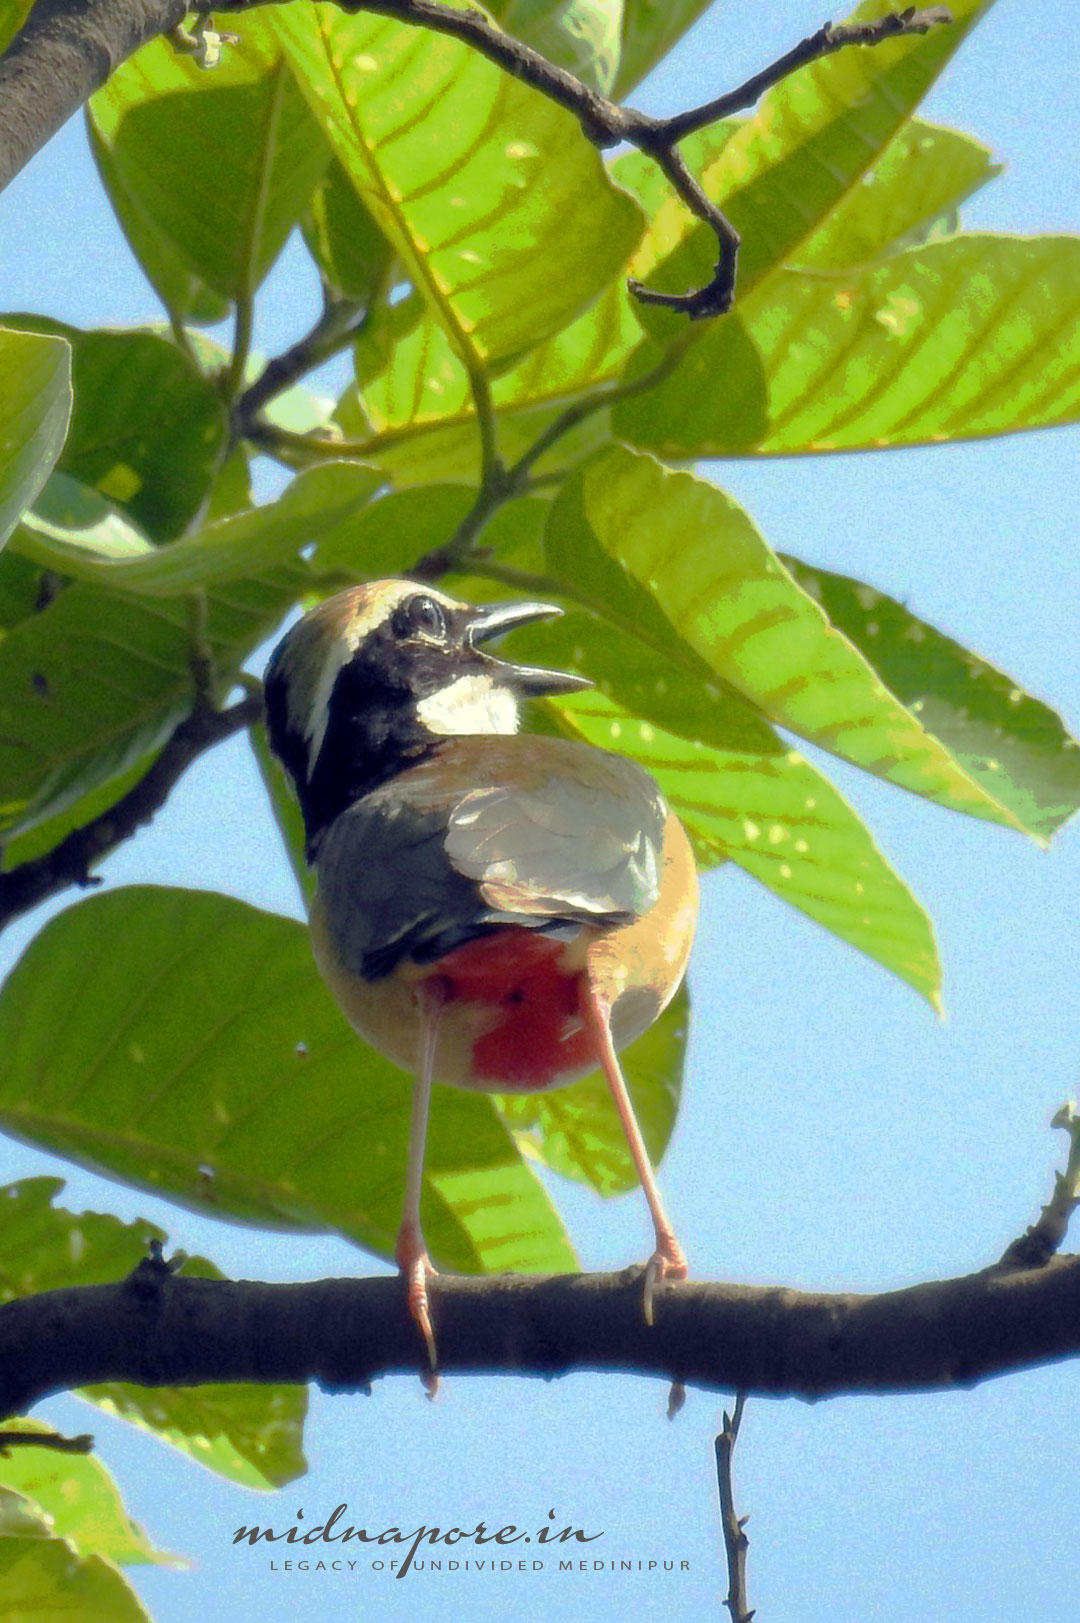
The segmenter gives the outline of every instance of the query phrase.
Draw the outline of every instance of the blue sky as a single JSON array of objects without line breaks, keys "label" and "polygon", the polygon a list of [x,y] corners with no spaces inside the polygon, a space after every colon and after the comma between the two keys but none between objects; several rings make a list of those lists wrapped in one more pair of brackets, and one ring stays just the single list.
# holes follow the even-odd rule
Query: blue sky
[{"label": "blue sky", "polygon": [[[1049,853],[1001,830],[960,819],[831,763],[829,767],[935,918],[944,957],[946,1017],[730,868],[708,879],[691,981],[695,1007],[683,1112],[660,1176],[694,1275],[820,1288],[880,1289],[981,1267],[1037,1214],[1065,1144],[1048,1119],[1076,1088],[1080,1013],[1075,964],[1080,834],[1068,829]],[[643,1380],[580,1375],[553,1384],[456,1378],[433,1407],[410,1379],[379,1381],[371,1398],[312,1396],[309,1476],[271,1499],[224,1485],[187,1460],[64,1397],[38,1411],[62,1428],[94,1431],[132,1511],[160,1542],[195,1558],[189,1573],[135,1569],[130,1574],[162,1623],[198,1616],[404,1619],[668,1618],[718,1606],[724,1587],[711,1464],[720,1400],[695,1392],[675,1424],[663,1420],[664,1387]],[[739,1508],[751,1514],[750,1597],[764,1623],[828,1616],[835,1623],[1074,1621],[1079,1591],[1072,1554],[1078,1529],[1076,1367],[1063,1366],[936,1397],[750,1403],[737,1459]],[[1070,428],[964,447],[714,467],[709,472],[748,507],[773,545],[886,588],[1080,724],[1075,621],[1080,582],[1075,532],[1077,431]],[[1075,86],[1080,50],[1052,0],[1000,0],[922,110],[984,140],[1009,168],[964,213],[967,227],[1024,232],[1077,230]],[[160,316],[105,207],[76,121],[0,199],[0,308],[37,310],[86,325],[129,324]],[[344,1499],[358,1523],[403,1526],[563,1520],[603,1533],[588,1559],[674,1560],[676,1571],[495,1574],[272,1573],[265,1553],[231,1547],[241,1522],[319,1518]],[[109,860],[108,883],[152,882],[216,888],[294,915],[297,897],[241,742],[199,762],[151,830]],[[180,1245],[241,1276],[288,1279],[372,1271],[380,1265],[335,1239],[268,1235],[202,1219],[0,1139],[0,1178],[52,1170],[70,1179],[65,1204],[155,1218]],[[823,20],[812,0],[721,0],[637,100],[670,111],[737,81]],[[606,1202],[561,1183],[553,1188],[586,1268],[618,1267],[643,1256],[649,1232],[640,1196]],[[288,251],[262,300],[260,343],[279,349],[305,327],[313,290]],[[44,916],[12,929],[0,951],[6,970]]]}]

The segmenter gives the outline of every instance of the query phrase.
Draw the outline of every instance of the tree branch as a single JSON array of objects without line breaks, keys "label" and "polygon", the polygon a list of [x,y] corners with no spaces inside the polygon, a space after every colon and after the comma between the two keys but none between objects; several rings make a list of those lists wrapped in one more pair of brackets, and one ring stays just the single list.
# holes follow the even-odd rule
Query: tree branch
[{"label": "tree branch", "polygon": [[188,7],[183,0],[65,0],[36,0],[24,25],[0,60],[0,191],[122,63],[145,42],[181,23]]},{"label": "tree branch", "polygon": [[[906,10],[861,24],[826,25],[734,91],[666,120],[618,105],[500,29],[479,11],[454,9],[435,0],[337,0],[346,13],[369,12],[457,38],[575,115],[592,143],[604,149],[626,140],[655,161],[689,210],[713,230],[720,248],[713,276],[705,286],[681,295],[648,289],[632,279],[627,286],[636,298],[701,319],[725,313],[733,305],[739,237],[733,225],[710,199],[677,150],[678,142],[690,133],[754,103],[767,90],[803,66],[850,45],[874,46],[888,39],[925,32],[952,19],[945,6]],[[181,0],[37,0],[29,19],[0,62],[0,190],[48,138],[134,49],[151,37],[176,27],[186,12]],[[192,9],[202,13],[242,13],[265,0],[195,0]],[[240,329],[230,379],[238,387],[244,334]]]},{"label": "tree branch", "polygon": [[91,868],[153,818],[187,767],[201,754],[262,717],[262,695],[258,690],[224,711],[197,708],[178,724],[155,761],[133,787],[111,807],[79,829],[74,830],[51,851],[0,874],[0,930],[17,917],[68,886],[89,884]]},{"label": "tree branch", "polygon": [[[701,1282],[666,1286],[658,1300],[655,1328],[643,1322],[640,1268],[613,1275],[436,1277],[429,1284],[442,1372],[552,1376],[583,1370],[635,1373],[717,1389],[810,1400],[842,1394],[932,1391],[968,1387],[986,1379],[1080,1354],[1080,1256],[1054,1258],[1044,1269],[1020,1271],[991,1267],[973,1275],[865,1297]],[[330,1389],[364,1389],[381,1373],[423,1371],[427,1356],[408,1311],[401,1279],[388,1277],[281,1284],[189,1278],[158,1269],[151,1290],[138,1270],[125,1282],[47,1292],[0,1306],[0,1415],[16,1415],[53,1392],[122,1379],[149,1386],[234,1381],[317,1382]]]}]

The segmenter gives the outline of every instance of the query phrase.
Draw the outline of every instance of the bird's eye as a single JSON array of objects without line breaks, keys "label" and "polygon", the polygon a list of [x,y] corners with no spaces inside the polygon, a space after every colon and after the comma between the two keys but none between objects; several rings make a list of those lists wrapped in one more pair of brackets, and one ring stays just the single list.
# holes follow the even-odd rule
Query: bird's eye
[{"label": "bird's eye", "polygon": [[446,625],[444,614],[438,603],[428,595],[419,595],[410,599],[403,606],[398,618],[399,633],[406,636],[419,634],[430,639],[440,639],[445,635]]}]

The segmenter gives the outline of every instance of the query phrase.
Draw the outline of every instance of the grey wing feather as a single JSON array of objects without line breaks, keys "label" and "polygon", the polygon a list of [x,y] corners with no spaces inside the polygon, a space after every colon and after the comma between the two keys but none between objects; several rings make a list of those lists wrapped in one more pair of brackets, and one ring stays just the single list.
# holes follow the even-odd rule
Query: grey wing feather
[{"label": "grey wing feather", "polygon": [[525,907],[547,904],[578,915],[629,918],[648,910],[657,898],[666,808],[653,780],[632,762],[594,751],[587,777],[554,773],[537,787],[492,787],[471,791],[453,811],[444,846],[455,868],[485,888],[497,886],[503,904],[513,894]]},{"label": "grey wing feather", "polygon": [[372,792],[336,818],[320,845],[317,866],[327,924],[343,966],[371,980],[389,973],[403,957],[429,963],[463,942],[507,924],[556,932],[585,923],[625,922],[652,906],[658,893],[666,808],[652,779],[632,762],[593,751],[587,778],[555,773],[534,788],[485,788],[468,792],[455,804],[433,804],[420,794]]}]

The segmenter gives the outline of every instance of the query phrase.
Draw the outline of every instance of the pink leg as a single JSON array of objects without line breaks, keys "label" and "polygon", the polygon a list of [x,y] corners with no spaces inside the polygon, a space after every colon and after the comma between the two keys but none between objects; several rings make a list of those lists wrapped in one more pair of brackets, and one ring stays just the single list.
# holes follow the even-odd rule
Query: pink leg
[{"label": "pink leg", "polygon": [[611,1035],[609,1008],[590,985],[585,998],[586,1022],[595,1040],[600,1062],[611,1091],[645,1195],[654,1224],[655,1250],[646,1265],[643,1302],[646,1324],[654,1324],[654,1296],[656,1284],[664,1279],[681,1280],[687,1277],[687,1261],[664,1209],[647,1150],[638,1125]]},{"label": "pink leg", "polygon": [[[442,982],[435,978],[418,986],[416,992],[420,1015],[420,1048],[414,1085],[402,1219],[395,1246],[395,1258],[407,1280],[409,1309],[424,1339],[432,1372],[436,1369],[437,1355],[427,1290],[427,1278],[435,1273],[427,1253],[420,1222],[420,1206],[425,1148],[437,1035],[445,994]],[[429,1374],[424,1383],[430,1396],[434,1396],[438,1386],[438,1377]]]}]

